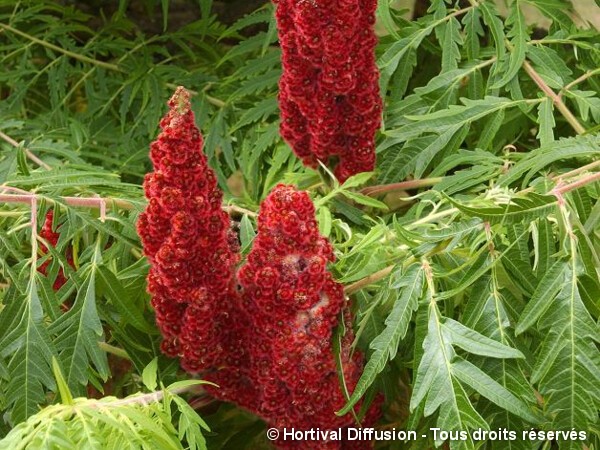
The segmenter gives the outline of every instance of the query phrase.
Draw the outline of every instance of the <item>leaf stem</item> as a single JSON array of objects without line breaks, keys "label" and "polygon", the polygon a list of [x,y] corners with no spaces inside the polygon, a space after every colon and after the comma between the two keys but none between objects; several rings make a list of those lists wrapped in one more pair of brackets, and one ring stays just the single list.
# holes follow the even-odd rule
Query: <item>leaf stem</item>
[{"label": "leaf stem", "polygon": [[229,214],[231,214],[235,212],[238,213],[252,217],[257,217],[257,213],[248,209],[240,207],[236,205],[225,205],[221,208]]},{"label": "leaf stem", "polygon": [[345,294],[350,295],[358,291],[364,287],[381,280],[387,277],[392,271],[396,265],[391,265],[374,273],[345,287]]},{"label": "leaf stem", "polygon": [[575,130],[577,134],[584,134],[586,130],[568,108],[562,100],[560,96],[555,93],[547,84],[527,60],[523,61],[523,67],[530,77],[534,82],[554,104],[574,130]]},{"label": "leaf stem", "polygon": [[370,186],[363,188],[360,192],[364,195],[373,196],[397,190],[406,190],[432,186],[439,183],[445,179],[442,177],[435,178],[431,178],[411,180],[395,183],[382,185]]},{"label": "leaf stem", "polygon": [[559,195],[561,196],[568,192],[572,191],[592,183],[600,180],[600,172],[597,172],[587,175],[576,181],[572,183],[566,184],[560,184],[553,189],[551,193],[557,196]]},{"label": "leaf stem", "polygon": [[6,24],[0,23],[0,28],[4,29],[13,33],[21,36],[31,41],[39,44],[47,48],[61,53],[80,61],[89,63],[112,70],[122,72],[126,72],[117,66],[117,65],[101,61],[76,53],[70,51],[43,40],[12,27]]},{"label": "leaf stem", "polygon": [[[68,206],[98,209],[102,212],[108,204],[123,210],[131,210],[135,208],[135,204],[127,200],[113,198],[93,197],[69,197],[63,196],[58,198]],[[34,200],[39,200],[44,199],[53,202],[54,199],[41,195],[28,193],[10,194],[0,193],[0,203],[13,203],[30,204]],[[245,214],[252,217],[256,217],[258,213],[235,205],[225,205],[221,208],[228,214],[236,213]],[[0,186],[0,191],[5,190],[22,190],[6,186]]]},{"label": "leaf stem", "polygon": [[[119,407],[131,405],[141,405],[145,406],[151,403],[159,402],[163,400],[166,388],[165,390],[157,391],[141,395],[124,398],[109,402],[95,401],[97,402],[89,402],[86,406],[93,408],[99,408],[97,409]],[[169,393],[177,395],[190,391],[193,387],[197,389],[197,386],[186,386],[168,389]]]},{"label": "leaf stem", "polygon": [[[134,208],[134,204],[126,200],[111,198],[91,197],[93,198],[71,197],[60,197],[60,200],[65,202],[68,206],[102,209],[105,204],[113,204],[121,209],[130,210]],[[16,203],[31,204],[32,200],[46,199],[47,200],[54,201],[53,200],[42,195],[30,194],[0,194],[0,203]]]},{"label": "leaf stem", "polygon": [[[51,170],[53,168],[47,164],[33,153],[32,151],[24,147],[23,148],[24,152],[28,159],[29,159],[35,163],[39,166],[47,170]],[[1,131],[0,132],[0,138],[11,145],[16,148],[20,148],[20,144],[12,138]]]},{"label": "leaf stem", "polygon": [[595,69],[587,72],[582,75],[570,83],[563,87],[558,95],[561,96],[566,91],[568,91],[573,87],[578,84],[595,75],[600,74],[600,67]]},{"label": "leaf stem", "polygon": [[30,206],[30,210],[31,220],[30,218],[31,232],[31,276],[30,280],[34,280],[34,274],[37,270],[38,233],[37,232],[37,199],[38,198],[34,197],[29,200]]},{"label": "leaf stem", "polygon": [[597,167],[600,167],[600,161],[596,161],[564,173],[562,174],[556,175],[551,179],[556,180],[573,177],[574,176],[586,171],[588,171]]},{"label": "leaf stem", "polygon": [[414,222],[407,225],[407,229],[411,229],[418,225],[421,225],[435,220],[441,218],[452,215],[459,212],[458,208],[451,208],[432,214],[426,216]]}]

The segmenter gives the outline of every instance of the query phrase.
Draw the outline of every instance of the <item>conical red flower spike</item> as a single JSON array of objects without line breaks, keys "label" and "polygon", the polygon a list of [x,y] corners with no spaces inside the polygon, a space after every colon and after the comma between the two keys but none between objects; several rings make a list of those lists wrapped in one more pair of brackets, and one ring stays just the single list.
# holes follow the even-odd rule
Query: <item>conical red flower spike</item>
[{"label": "conical red flower spike", "polygon": [[281,134],[304,164],[314,168],[319,160],[327,165],[336,161],[335,174],[342,181],[356,173],[373,170],[375,163],[375,133],[380,126],[382,106],[378,83],[379,73],[376,65],[374,51],[377,41],[373,28],[378,0],[278,0],[276,13],[282,56],[283,73],[280,80],[279,102],[281,113]]},{"label": "conical red flower spike", "polygon": [[160,123],[162,132],[152,144],[150,156],[155,170],[146,176],[144,186],[149,205],[140,216],[137,226],[150,265],[148,287],[156,313],[156,320],[164,338],[161,349],[170,356],[181,355],[183,367],[191,373],[216,365],[222,355],[220,313],[234,294],[234,270],[239,258],[237,248],[231,244],[229,216],[222,210],[222,193],[217,186],[216,176],[202,151],[203,140],[194,120],[194,115],[190,107],[189,93],[180,86],[168,103],[170,110]]}]

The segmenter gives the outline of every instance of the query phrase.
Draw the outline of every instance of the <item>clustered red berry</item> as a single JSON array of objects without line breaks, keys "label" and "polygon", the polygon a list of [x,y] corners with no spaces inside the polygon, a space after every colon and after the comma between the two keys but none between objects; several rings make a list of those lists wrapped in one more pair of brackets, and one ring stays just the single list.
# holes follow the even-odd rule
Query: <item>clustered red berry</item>
[{"label": "clustered red berry", "polygon": [[183,368],[191,372],[196,372],[214,366],[222,352],[222,336],[226,331],[221,312],[227,308],[226,304],[235,295],[234,270],[239,258],[236,244],[232,244],[229,216],[222,209],[222,192],[218,189],[215,175],[202,151],[203,140],[194,122],[194,115],[190,108],[189,93],[180,86],[169,102],[169,111],[160,123],[162,131],[156,141],[152,142],[150,154],[155,171],[147,175],[144,181],[144,189],[149,202],[147,209],[140,216],[137,226],[150,266],[148,286],[159,327],[163,335],[162,350],[170,356],[181,355]]},{"label": "clustered red berry", "polygon": [[[202,152],[202,138],[194,123],[187,92],[180,87],[169,103],[170,111],[161,122],[162,132],[151,148],[151,158],[156,171],[145,178],[144,187],[150,203],[138,221],[138,229],[150,266],[148,287],[163,340],[162,349],[167,355],[180,357],[184,369],[218,385],[205,387],[216,398],[235,403],[263,418],[271,427],[305,429],[336,429],[354,425],[352,414],[339,417],[334,414],[345,404],[333,351],[332,334],[343,314],[347,331],[341,342],[340,360],[347,389],[353,390],[361,373],[362,355],[351,351],[353,337],[350,314],[346,308],[343,287],[334,281],[326,265],[334,260],[333,247],[319,232],[313,204],[307,193],[285,185],[277,185],[263,202],[258,215],[258,232],[246,262],[236,274],[235,267],[240,258],[237,237],[231,234],[229,217],[221,210],[222,194]],[[293,442],[277,441],[278,447],[317,449],[370,448],[368,442],[346,443],[337,441]],[[379,409],[374,405],[367,417],[368,424],[376,420]]]},{"label": "clustered red berry", "polygon": [[279,102],[281,113],[281,134],[304,164],[314,168],[320,161],[326,164],[337,162],[334,173],[342,181],[356,173],[373,170],[375,163],[374,134],[380,126],[382,104],[379,92],[378,79],[379,75],[375,60],[374,51],[377,41],[373,28],[378,0],[274,0],[277,5],[276,15],[282,56],[283,73],[279,85]]},{"label": "clustered red berry", "polygon": [[[52,226],[54,215],[53,210],[49,210],[46,215],[45,220],[39,235],[47,241],[51,245],[54,247],[57,245],[60,235],[59,231],[53,231]],[[53,284],[53,290],[57,291],[65,284],[67,280],[64,274],[63,268],[61,267]],[[51,258],[49,258],[42,263],[38,269],[39,272],[45,275],[47,274],[48,268],[51,262]],[[67,248],[66,255],[67,261],[72,268],[74,264],[71,248]],[[48,248],[43,244],[39,246],[44,253],[48,252]]]},{"label": "clustered red berry", "polygon": [[[319,234],[313,203],[306,192],[300,192],[291,186],[277,185],[262,203],[258,218],[258,232],[246,263],[238,273],[238,280],[243,289],[242,310],[247,316],[252,335],[246,340],[250,357],[247,378],[253,382],[258,398],[250,405],[244,405],[266,420],[271,427],[306,430],[313,428],[336,429],[351,425],[355,419],[349,414],[340,418],[334,414],[345,404],[332,347],[332,334],[338,323],[345,300],[343,287],[334,281],[325,265],[335,259],[331,243]],[[343,338],[341,358],[344,375],[348,388],[352,390],[361,373],[362,356],[357,352],[350,356],[350,349],[353,338],[349,312],[346,316],[348,333]],[[301,442],[301,448],[336,449],[341,448],[341,442]],[[277,442],[281,448],[298,448],[299,444],[281,441]]]}]

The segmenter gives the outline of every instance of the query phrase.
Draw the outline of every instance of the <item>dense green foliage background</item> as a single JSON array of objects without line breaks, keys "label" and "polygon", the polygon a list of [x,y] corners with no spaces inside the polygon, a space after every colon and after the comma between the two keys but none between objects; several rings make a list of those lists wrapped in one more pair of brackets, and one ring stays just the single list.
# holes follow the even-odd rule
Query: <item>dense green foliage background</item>
[{"label": "dense green foliage background", "polygon": [[[450,448],[599,448],[598,411],[600,403],[600,240],[599,128],[600,116],[600,42],[598,30],[585,28],[586,18],[577,16],[568,0],[511,0],[501,14],[492,0],[431,1],[424,16],[410,21],[387,0],[379,1],[377,54],[385,103],[384,125],[378,137],[377,172],[354,177],[341,186],[325,171],[305,170],[278,134],[277,82],[282,71],[272,4],[268,3],[229,26],[218,20],[212,0],[189,3],[191,23],[168,13],[182,2],[114,2],[96,14],[85,13],[76,2],[4,1],[0,2],[0,407],[0,438],[18,425],[0,447],[15,449],[25,426],[42,429],[32,448],[111,447],[118,421],[102,422],[93,399],[81,407],[88,415],[73,414],[71,397],[129,396],[188,378],[175,361],[163,357],[144,285],[147,268],[135,230],[136,216],[145,207],[141,181],[150,168],[148,149],[173,88],[181,84],[194,91],[193,105],[209,159],[239,225],[242,247],[248,249],[256,225],[250,213],[277,182],[292,182],[310,191],[316,203],[321,231],[333,241],[338,259],[331,269],[353,299],[356,315],[357,347],[366,352],[368,364],[346,408],[362,397],[384,392],[386,400],[381,426],[418,430],[418,436],[435,426],[445,429],[585,430],[589,438],[579,441],[449,442]],[[153,438],[163,448],[209,448],[266,448],[263,424],[255,417],[192,392],[191,404],[213,431],[193,434],[202,420],[176,396],[178,408],[170,409],[171,400],[147,407],[134,399],[124,413],[117,404],[106,409],[130,418],[132,449]],[[62,225],[58,246],[44,256],[29,223],[37,218],[38,229],[48,208],[55,207],[55,223]],[[416,442],[388,444],[389,448],[429,448],[442,443],[422,439]],[[64,197],[106,198],[87,208],[70,205]],[[57,293],[51,288],[60,266],[70,279]],[[547,29],[528,22],[531,9],[551,24]],[[146,434],[153,422],[163,424],[161,439]],[[48,277],[35,269],[52,257]],[[64,252],[73,250],[74,268],[68,265]],[[38,412],[40,407],[60,401],[60,405]],[[40,422],[23,422],[37,412]]]}]

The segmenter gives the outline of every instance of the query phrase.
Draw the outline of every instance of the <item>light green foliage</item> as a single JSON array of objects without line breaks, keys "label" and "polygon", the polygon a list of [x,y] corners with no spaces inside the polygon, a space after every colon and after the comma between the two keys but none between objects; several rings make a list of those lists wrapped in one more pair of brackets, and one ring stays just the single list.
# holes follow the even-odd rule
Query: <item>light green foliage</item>
[{"label": "light green foliage", "polygon": [[[245,256],[256,234],[258,204],[276,183],[293,183],[309,192],[315,203],[319,229],[334,245],[336,260],[330,267],[336,279],[346,286],[355,316],[355,350],[366,354],[363,374],[339,412],[361,405],[358,419],[379,391],[385,395],[383,426],[411,429],[431,437],[391,448],[433,448],[430,429],[580,430],[589,433],[585,442],[558,441],[559,449],[600,448],[598,413],[600,406],[600,185],[596,177],[600,147],[600,50],[597,30],[583,29],[570,0],[508,0],[504,9],[493,0],[431,1],[427,14],[409,22],[390,0],[378,1],[378,29],[386,31],[377,48],[381,93],[385,97],[382,130],[377,134],[377,169],[339,183],[327,168],[305,169],[280,137],[276,87],[282,69],[271,2],[227,27],[218,21],[212,0],[197,2],[201,18],[182,27],[167,13],[173,2],[140,2],[162,31],[153,35],[128,15],[128,1],[119,1],[114,14],[93,18],[66,2],[38,1],[0,2],[0,131],[17,142],[0,141],[0,194],[37,193],[38,230],[50,207],[62,232],[57,246],[43,253],[32,243],[30,204],[0,203],[0,432],[0,448],[156,448],[267,448],[263,422],[230,405],[207,406],[206,397],[192,403],[213,431],[202,436],[206,425],[183,399],[166,391],[164,400],[143,405],[137,400],[144,385],[149,391],[190,377],[178,371],[178,362],[162,356],[146,289],[147,266],[134,225],[145,204],[141,183],[150,166],[147,153],[169,96],[178,84],[193,90],[192,106],[205,141],[205,151],[222,187]],[[520,449],[551,448],[551,442],[469,440],[448,442],[450,448]],[[106,198],[106,209],[68,205],[64,197],[96,197]],[[534,29],[528,20],[532,8],[551,22],[549,29]],[[57,293],[51,287],[61,268],[69,280]],[[81,398],[95,390],[107,396],[102,401]],[[50,167],[40,167],[29,158],[29,150]],[[337,352],[344,327],[338,327],[334,348]],[[50,260],[45,276],[35,269]]]},{"label": "light green foliage", "polygon": [[[15,427],[4,439],[0,440],[0,450],[46,450],[109,449],[176,449],[207,450],[207,445],[201,430],[210,431],[207,425],[185,401],[176,394],[178,389],[203,384],[199,381],[175,384],[160,391],[147,394],[136,394],[123,399],[112,397],[105,397],[100,400],[81,398],[73,398],[55,360],[53,367],[62,402],[47,407]],[[172,415],[179,414],[179,429],[175,428],[172,423]],[[181,438],[185,435],[189,446],[182,447]],[[154,376],[156,376],[156,366],[154,366]],[[174,402],[176,409],[171,408]]]}]

